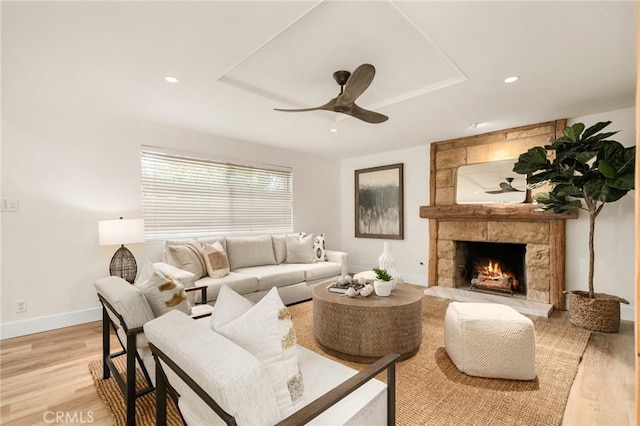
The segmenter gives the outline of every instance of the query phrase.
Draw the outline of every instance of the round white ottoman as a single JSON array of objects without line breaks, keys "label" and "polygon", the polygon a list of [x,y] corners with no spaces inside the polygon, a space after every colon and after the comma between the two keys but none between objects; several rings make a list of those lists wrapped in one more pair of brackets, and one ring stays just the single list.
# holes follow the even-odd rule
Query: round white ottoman
[{"label": "round white ottoman", "polygon": [[509,306],[490,303],[471,303],[451,302],[446,312],[444,323],[444,340],[446,352],[459,370],[471,376],[519,380],[532,380],[536,378],[535,359],[535,339],[533,322]]}]

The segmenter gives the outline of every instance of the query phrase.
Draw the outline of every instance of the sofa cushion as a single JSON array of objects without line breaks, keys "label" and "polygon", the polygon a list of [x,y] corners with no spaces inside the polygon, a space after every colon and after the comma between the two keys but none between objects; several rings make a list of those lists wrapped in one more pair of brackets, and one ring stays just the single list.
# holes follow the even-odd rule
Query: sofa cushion
[{"label": "sofa cushion", "polygon": [[[146,324],[144,330],[149,340],[183,369],[188,376],[192,378],[226,411],[236,418],[238,424],[256,424],[256,418],[265,424],[276,424],[281,418],[275,396],[270,384],[270,379],[263,364],[246,350],[217,333],[197,325],[195,321],[178,312],[173,311]],[[190,424],[223,424],[217,415],[201,401],[189,387],[173,374],[168,374],[169,380],[180,396],[179,405],[185,417],[191,420]],[[167,374],[169,368],[164,367]]]},{"label": "sofa cushion", "polygon": [[[242,294],[252,293],[259,290],[258,278],[252,276],[231,271],[226,277],[216,278],[206,277],[202,278],[196,282],[196,286],[207,285],[207,301],[212,301],[217,299],[220,289],[222,284],[226,284],[237,293]],[[196,301],[199,301],[200,292],[196,292]]]},{"label": "sofa cushion", "polygon": [[212,244],[206,243],[203,247],[202,251],[208,276],[215,278],[221,278],[229,274],[230,270],[228,258],[226,253],[220,242],[217,241]]},{"label": "sofa cushion", "polygon": [[305,281],[311,281],[324,278],[328,278],[341,275],[341,264],[333,262],[317,262],[319,263],[305,264]]},{"label": "sofa cushion", "polygon": [[169,242],[165,242],[165,247],[168,257],[169,263],[181,269],[186,270],[194,274],[196,280],[207,275],[206,267],[202,253],[202,248],[200,244],[197,240],[193,239],[193,240],[179,244],[169,244]]},{"label": "sofa cushion", "polygon": [[309,263],[313,262],[314,258],[313,246],[314,240],[314,234],[307,235],[286,235],[287,251],[286,263]]},{"label": "sofa cushion", "polygon": [[298,265],[280,264],[282,265],[272,265],[248,267],[236,270],[236,272],[255,277],[258,279],[258,284],[259,290],[268,290],[273,287],[281,287],[299,283],[305,281],[305,270]]},{"label": "sofa cushion", "polygon": [[178,281],[172,280],[166,277],[158,270],[154,266],[151,262],[147,260],[139,279],[134,283],[134,287],[138,289],[144,294],[155,317],[160,316],[174,309],[189,314],[191,309],[185,293],[183,285]]},{"label": "sofa cushion", "polygon": [[[272,387],[282,416],[288,416],[304,405],[304,388],[302,376],[298,362],[295,332],[289,311],[281,301],[276,288],[273,289],[254,306],[249,309],[243,314],[230,322],[219,327],[214,330],[236,343],[251,353],[264,363],[270,378]],[[216,303],[237,303],[237,298],[226,298],[230,293],[225,290],[220,295],[225,298]],[[245,308],[247,304],[238,307]]]},{"label": "sofa cushion", "polygon": [[252,266],[271,265],[276,264],[271,235],[261,235],[263,236],[239,237],[227,238],[227,252],[229,259],[231,271],[239,268]]}]

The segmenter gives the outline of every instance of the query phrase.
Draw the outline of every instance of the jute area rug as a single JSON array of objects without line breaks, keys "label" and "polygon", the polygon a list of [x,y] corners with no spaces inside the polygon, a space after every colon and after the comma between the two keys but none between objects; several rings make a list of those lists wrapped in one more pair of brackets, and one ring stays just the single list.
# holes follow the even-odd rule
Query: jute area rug
[{"label": "jute area rug", "polygon": [[[438,426],[451,425],[504,426],[521,425],[531,426],[560,425],[570,390],[590,335],[586,330],[553,325],[542,321],[535,321],[537,379],[529,382],[471,377],[459,372],[444,350],[443,335],[443,321],[445,312],[450,301],[424,296],[422,309],[423,323],[423,337],[420,349],[414,357],[399,363],[396,369],[396,379],[397,425],[429,425]],[[367,365],[344,361],[326,354],[316,346],[313,336],[312,302],[306,302],[289,307],[292,315],[299,344],[358,370],[363,370]],[[114,379],[101,380],[101,361],[92,361],[89,366],[99,394],[113,418],[116,425],[124,425],[125,412],[124,401]],[[151,393],[137,400],[137,425],[153,425],[155,417],[155,394]],[[170,406],[170,424],[181,424],[175,408]]]},{"label": "jute area rug", "polygon": [[[126,405],[125,400],[113,376],[106,380],[102,378],[102,360],[94,360],[89,363],[89,369],[95,384],[98,395],[104,403],[113,420],[113,424],[117,426],[126,426]],[[155,390],[136,399],[136,426],[155,426],[155,421],[156,399]],[[171,398],[167,397],[167,424],[174,426],[183,425],[180,416]],[[143,388],[146,383],[143,373],[138,369],[136,377],[136,387],[139,389]],[[125,357],[119,357],[113,361],[117,368],[122,372],[126,371],[125,366]]]}]

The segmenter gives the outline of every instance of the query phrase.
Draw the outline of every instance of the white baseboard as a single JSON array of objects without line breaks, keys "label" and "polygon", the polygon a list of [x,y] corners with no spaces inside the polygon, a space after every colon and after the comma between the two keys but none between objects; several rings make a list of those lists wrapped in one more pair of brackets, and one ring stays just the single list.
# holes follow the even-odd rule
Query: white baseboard
[{"label": "white baseboard", "polygon": [[621,313],[621,319],[624,320],[635,322],[635,307],[631,307],[624,305],[621,304],[621,310],[620,315]]},{"label": "white baseboard", "polygon": [[78,311],[55,315],[8,323],[0,324],[0,340],[32,334],[92,322],[102,320],[102,308],[97,307],[81,311]]}]

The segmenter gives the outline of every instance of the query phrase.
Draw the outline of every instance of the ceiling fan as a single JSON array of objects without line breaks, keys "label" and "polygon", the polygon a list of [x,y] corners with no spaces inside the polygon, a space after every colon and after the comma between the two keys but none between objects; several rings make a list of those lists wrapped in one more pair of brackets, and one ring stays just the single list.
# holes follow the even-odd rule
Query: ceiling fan
[{"label": "ceiling fan", "polygon": [[512,186],[512,183],[514,179],[513,177],[507,177],[505,182],[501,182],[499,185],[501,189],[497,190],[485,191],[485,193],[492,194],[498,194],[512,192],[524,192],[521,190],[517,189]]},{"label": "ceiling fan", "polygon": [[342,70],[336,71],[333,75],[334,79],[340,87],[340,94],[325,104],[317,107],[300,109],[283,109],[273,108],[277,111],[292,112],[301,112],[319,110],[324,110],[337,112],[349,115],[353,117],[369,123],[381,123],[389,119],[387,116],[376,112],[364,109],[355,104],[355,100],[370,86],[375,74],[375,69],[373,65],[367,64],[362,64],[356,68],[352,75],[349,71]]}]

